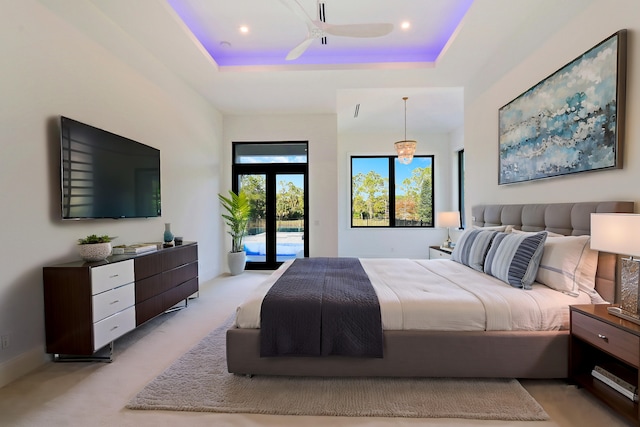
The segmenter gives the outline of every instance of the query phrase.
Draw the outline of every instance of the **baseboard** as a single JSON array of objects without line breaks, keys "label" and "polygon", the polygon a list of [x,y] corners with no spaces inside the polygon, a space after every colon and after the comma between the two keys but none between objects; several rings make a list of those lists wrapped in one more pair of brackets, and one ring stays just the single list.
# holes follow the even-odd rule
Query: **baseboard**
[{"label": "baseboard", "polygon": [[1,388],[41,366],[49,360],[47,355],[44,352],[43,348],[39,347],[21,354],[7,361],[0,364],[0,388]]}]

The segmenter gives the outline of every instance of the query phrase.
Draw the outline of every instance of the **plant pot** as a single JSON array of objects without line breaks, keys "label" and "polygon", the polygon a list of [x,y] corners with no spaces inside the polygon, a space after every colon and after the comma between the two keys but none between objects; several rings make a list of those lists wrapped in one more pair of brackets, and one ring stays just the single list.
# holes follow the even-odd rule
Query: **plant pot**
[{"label": "plant pot", "polygon": [[242,251],[243,252],[229,252],[227,256],[229,271],[230,269],[230,274],[235,276],[240,274],[244,271],[246,262],[246,252]]},{"label": "plant pot", "polygon": [[81,258],[86,261],[92,262],[101,261],[105,259],[110,255],[112,251],[112,247],[110,241],[105,243],[84,244],[78,245],[78,251]]}]

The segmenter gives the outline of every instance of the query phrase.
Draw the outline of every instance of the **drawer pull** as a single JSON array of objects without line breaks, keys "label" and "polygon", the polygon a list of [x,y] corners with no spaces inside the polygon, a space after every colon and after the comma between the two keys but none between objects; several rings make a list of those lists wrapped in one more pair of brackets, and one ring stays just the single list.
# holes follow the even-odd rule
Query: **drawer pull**
[{"label": "drawer pull", "polygon": [[110,304],[112,305],[120,302],[118,301],[120,300],[114,300],[116,301],[112,301]]},{"label": "drawer pull", "polygon": [[608,340],[607,336],[602,334],[598,334],[598,338],[599,338],[605,341],[606,342],[608,342]]},{"label": "drawer pull", "polygon": [[113,331],[119,327],[117,325],[113,327],[109,330],[112,331]]},{"label": "drawer pull", "polygon": [[109,278],[115,278],[119,276],[119,274],[116,274],[109,276]]}]

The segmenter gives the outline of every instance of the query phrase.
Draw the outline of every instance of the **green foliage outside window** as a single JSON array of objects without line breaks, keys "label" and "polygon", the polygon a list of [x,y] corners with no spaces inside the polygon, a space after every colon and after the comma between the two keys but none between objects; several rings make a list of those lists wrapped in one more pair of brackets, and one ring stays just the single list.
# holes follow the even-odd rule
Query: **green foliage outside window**
[{"label": "green foliage outside window", "polygon": [[411,165],[401,165],[391,157],[352,157],[352,227],[433,227],[433,156],[415,157]]}]

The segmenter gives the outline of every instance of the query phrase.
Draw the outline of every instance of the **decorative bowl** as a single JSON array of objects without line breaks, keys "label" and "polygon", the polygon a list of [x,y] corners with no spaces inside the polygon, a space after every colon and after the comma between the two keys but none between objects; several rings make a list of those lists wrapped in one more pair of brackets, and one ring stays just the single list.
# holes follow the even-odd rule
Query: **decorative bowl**
[{"label": "decorative bowl", "polygon": [[111,254],[112,250],[111,242],[104,243],[84,244],[78,245],[78,251],[81,258],[86,261],[92,262],[101,261],[107,258]]}]

